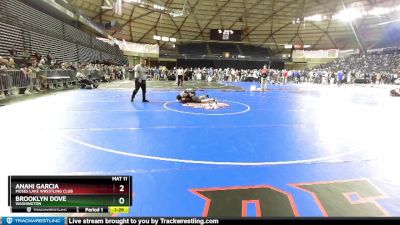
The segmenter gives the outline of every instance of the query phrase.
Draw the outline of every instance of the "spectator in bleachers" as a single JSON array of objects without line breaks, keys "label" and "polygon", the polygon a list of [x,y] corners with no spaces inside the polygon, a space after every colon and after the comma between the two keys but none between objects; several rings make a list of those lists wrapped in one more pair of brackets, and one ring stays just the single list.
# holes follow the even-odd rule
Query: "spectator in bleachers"
[{"label": "spectator in bleachers", "polygon": [[8,51],[10,55],[10,57],[15,58],[16,57],[18,53],[14,45],[12,48],[8,50]]},{"label": "spectator in bleachers", "polygon": [[379,83],[390,83],[392,82],[391,78],[393,73],[397,74],[398,65],[400,64],[400,50],[391,50],[389,51],[385,51],[379,52],[369,53],[365,55],[354,55],[344,58],[339,58],[334,61],[321,66],[321,70],[332,70],[336,72],[340,70],[349,71],[351,78],[351,83],[358,82],[368,83],[375,84],[379,79]]},{"label": "spectator in bleachers", "polygon": [[32,57],[36,59],[37,63],[38,61],[39,63],[42,58],[41,54],[39,53],[37,52],[39,51],[35,51],[34,55],[33,53],[32,56]]},{"label": "spectator in bleachers", "polygon": [[47,57],[47,58],[48,63],[52,64],[51,63],[54,59],[54,57],[52,53],[50,52],[52,51],[48,51],[48,53],[46,57]]},{"label": "spectator in bleachers", "polygon": [[23,63],[28,63],[31,57],[31,55],[28,50],[24,47],[23,55],[22,56],[25,62]]}]

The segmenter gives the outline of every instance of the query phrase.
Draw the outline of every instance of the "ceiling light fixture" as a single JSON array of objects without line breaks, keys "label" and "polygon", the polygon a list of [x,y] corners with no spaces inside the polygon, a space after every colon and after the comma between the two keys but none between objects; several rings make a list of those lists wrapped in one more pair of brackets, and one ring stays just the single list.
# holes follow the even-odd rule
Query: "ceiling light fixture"
[{"label": "ceiling light fixture", "polygon": [[113,9],[114,7],[115,6],[108,1],[110,0],[105,0],[106,5],[101,6],[102,9]]},{"label": "ceiling light fixture", "polygon": [[185,12],[186,0],[184,5],[182,9],[181,10],[171,9],[167,8],[167,7],[156,4],[143,0],[124,0],[124,2],[134,4],[142,8],[167,14],[171,16],[171,17],[175,17],[186,16],[188,13]]}]

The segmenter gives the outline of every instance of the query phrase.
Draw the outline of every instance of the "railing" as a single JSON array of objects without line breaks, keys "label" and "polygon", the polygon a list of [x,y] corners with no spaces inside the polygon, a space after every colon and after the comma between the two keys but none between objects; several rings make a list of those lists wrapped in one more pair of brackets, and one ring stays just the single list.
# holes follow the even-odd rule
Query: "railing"
[{"label": "railing", "polygon": [[[6,94],[12,94],[15,89],[19,90],[19,93],[23,94],[26,89],[32,90],[45,89],[53,89],[57,88],[61,86],[67,87],[72,84],[77,84],[78,80],[76,76],[77,72],[73,70],[48,70],[32,71],[28,73],[24,73],[19,70],[8,70],[6,71],[0,71],[0,91]],[[86,75],[88,79],[95,80],[100,80],[101,74],[99,70],[83,70],[82,72]]]}]

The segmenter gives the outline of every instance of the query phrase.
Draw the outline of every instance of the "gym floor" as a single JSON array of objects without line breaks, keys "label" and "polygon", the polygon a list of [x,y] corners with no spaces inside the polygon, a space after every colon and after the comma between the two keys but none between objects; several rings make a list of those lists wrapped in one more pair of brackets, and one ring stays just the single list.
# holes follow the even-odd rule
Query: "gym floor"
[{"label": "gym floor", "polygon": [[306,84],[270,85],[267,92],[250,92],[250,85],[260,85],[256,83],[249,83],[219,84],[208,88],[206,83],[188,86],[205,88],[196,93],[206,94],[230,105],[228,108],[213,110],[196,109],[184,106],[174,100],[179,90],[154,82],[148,92],[149,103],[142,103],[140,91],[134,103],[129,102],[133,83],[117,82],[92,90],[71,90],[8,104],[0,109],[0,132],[1,160],[0,215],[10,214],[7,205],[7,175],[129,175],[133,177],[134,198],[130,216],[263,216],[400,216],[399,134],[400,122],[398,115],[400,108],[399,98],[389,96],[389,87],[329,86]]}]

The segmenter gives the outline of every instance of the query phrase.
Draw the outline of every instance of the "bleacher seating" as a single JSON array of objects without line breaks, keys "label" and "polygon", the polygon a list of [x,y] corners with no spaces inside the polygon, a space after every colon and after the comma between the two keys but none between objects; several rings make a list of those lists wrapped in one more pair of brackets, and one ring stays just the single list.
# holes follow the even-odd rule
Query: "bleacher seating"
[{"label": "bleacher seating", "polygon": [[[183,56],[186,58],[203,58],[216,59],[223,58],[225,52],[229,52],[231,58],[247,60],[264,60],[268,57],[272,56],[272,53],[270,49],[251,45],[240,44],[226,43],[207,43],[197,44],[190,43],[192,44],[184,44],[178,45],[178,53],[181,57]],[[209,46],[210,52],[207,51]],[[243,57],[239,57],[240,54]]]},{"label": "bleacher seating", "polygon": [[207,55],[208,53],[208,52],[206,44],[201,44],[194,43],[190,44],[186,44],[180,45],[178,46],[178,50],[180,54],[191,55]]},{"label": "bleacher seating", "polygon": [[239,47],[241,50],[243,55],[245,56],[249,56],[255,58],[265,58],[271,56],[269,49],[255,46],[251,45],[239,45]]},{"label": "bleacher seating", "polygon": [[67,49],[62,48],[65,41],[49,36],[34,32],[30,32],[31,40],[31,47],[33,51],[37,51],[43,56],[41,57],[46,57],[48,51],[51,51],[56,60],[69,61],[74,61],[72,56],[68,57],[65,57],[64,53]]},{"label": "bleacher seating", "polygon": [[239,53],[239,52],[235,44],[225,43],[210,43],[209,46],[211,51],[213,55],[223,55],[225,51],[226,52],[229,52],[231,56],[238,55]]},{"label": "bleacher seating", "polygon": [[2,30],[0,33],[0,56],[9,56],[8,50],[14,45],[18,53],[17,59],[21,59],[23,51],[25,47],[30,53],[37,51],[44,57],[46,56],[48,51],[51,51],[57,60],[68,62],[80,61],[83,62],[90,62],[102,59],[103,55],[115,62],[122,64],[127,64],[127,60],[123,55],[122,51],[115,47],[96,39],[95,36],[89,34],[67,24],[27,5],[17,0],[0,0],[0,26]]},{"label": "bleacher seating", "polygon": [[42,29],[50,33],[61,36],[63,31],[62,26],[63,23],[59,20],[58,20],[27,5],[19,1],[13,0],[1,0],[0,8],[2,8],[2,13],[6,13],[13,17],[15,21],[22,25],[33,25]]},{"label": "bleacher seating", "polygon": [[9,55],[8,51],[12,46],[16,46],[15,47],[18,52],[23,52],[23,45],[24,47],[22,31],[20,28],[0,22],[1,31],[0,34],[0,55],[3,56]]},{"label": "bleacher seating", "polygon": [[96,60],[100,60],[101,59],[100,52],[96,50],[82,46],[79,46],[78,49],[78,55],[79,61],[84,62],[91,62]]},{"label": "bleacher seating", "polygon": [[73,40],[73,41],[81,43],[88,46],[89,45],[90,45],[91,38],[89,34],[81,31],[78,29],[67,24],[64,24],[65,39],[66,38],[69,40]]},{"label": "bleacher seating", "polygon": [[65,41],[64,40],[62,45],[63,53],[62,61],[67,62],[75,62],[79,61],[78,59],[78,55],[76,54],[77,50],[77,46],[75,44]]}]

